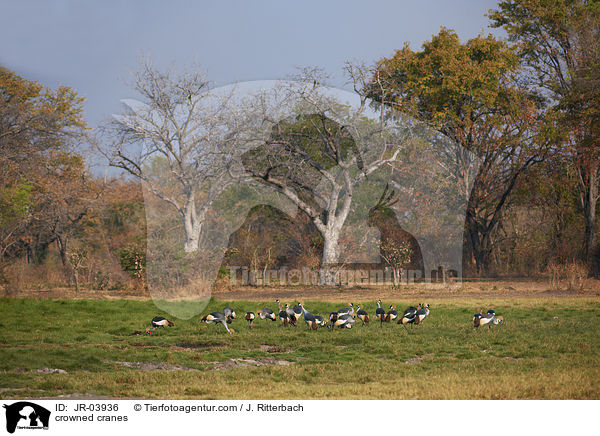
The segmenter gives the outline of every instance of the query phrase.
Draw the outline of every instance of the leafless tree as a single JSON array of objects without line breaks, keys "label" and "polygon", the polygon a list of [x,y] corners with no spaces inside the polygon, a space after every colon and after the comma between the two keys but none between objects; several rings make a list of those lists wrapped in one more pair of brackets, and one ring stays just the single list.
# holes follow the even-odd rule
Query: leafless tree
[{"label": "leafless tree", "polygon": [[362,91],[366,82],[373,73],[365,68],[348,64],[347,71],[354,88],[354,96],[357,103],[350,106],[338,98],[321,85],[321,76],[313,70],[305,70],[299,78],[283,87],[284,99],[292,109],[290,117],[286,120],[267,120],[272,123],[271,136],[264,145],[245,156],[244,165],[255,179],[275,188],[307,215],[318,229],[324,241],[322,264],[326,268],[339,262],[340,254],[339,240],[341,232],[349,214],[356,187],[374,172],[394,162],[406,143],[411,140],[411,130],[405,120],[400,120],[382,104],[378,114],[372,113],[367,95]]},{"label": "leafless tree", "polygon": [[196,252],[206,215],[215,199],[237,179],[240,174],[235,166],[235,154],[243,151],[249,124],[254,121],[244,104],[236,99],[234,87],[222,92],[215,92],[199,69],[177,74],[172,71],[159,71],[148,61],[142,61],[139,69],[134,75],[133,87],[141,97],[141,101],[124,100],[125,112],[115,117],[104,129],[112,138],[110,148],[103,150],[103,154],[108,157],[111,166],[119,168],[142,181],[145,189],[174,208],[180,217],[185,231],[185,252]]}]

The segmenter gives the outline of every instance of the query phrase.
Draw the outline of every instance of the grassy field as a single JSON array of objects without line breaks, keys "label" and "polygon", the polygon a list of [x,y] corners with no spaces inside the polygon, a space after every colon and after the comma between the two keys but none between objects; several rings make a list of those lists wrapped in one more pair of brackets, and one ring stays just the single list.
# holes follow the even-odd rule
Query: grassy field
[{"label": "grassy field", "polygon": [[[199,316],[186,321],[174,319],[176,326],[156,335],[130,336],[135,330],[145,330],[153,316],[162,315],[151,301],[0,299],[0,398],[30,398],[89,393],[100,396],[117,397],[227,399],[600,399],[600,300],[596,298],[561,298],[484,299],[446,299],[429,301],[432,313],[421,326],[407,331],[395,324],[380,326],[375,322],[364,328],[357,323],[352,330],[328,330],[308,331],[302,322],[298,328],[281,328],[279,322],[256,321],[254,330],[248,331],[242,315],[248,310],[256,311],[265,306],[276,309],[274,302],[212,301],[206,313],[231,305],[239,316],[233,323],[236,333],[228,336],[223,330],[201,324]],[[505,324],[475,331],[472,326],[472,315],[478,307],[492,307],[505,318]],[[326,315],[341,307],[340,303],[304,301],[310,312]],[[419,301],[385,301],[386,306],[393,303],[401,310]],[[39,373],[42,368],[61,369],[67,373]],[[365,308],[374,317],[375,302],[369,300]]]}]

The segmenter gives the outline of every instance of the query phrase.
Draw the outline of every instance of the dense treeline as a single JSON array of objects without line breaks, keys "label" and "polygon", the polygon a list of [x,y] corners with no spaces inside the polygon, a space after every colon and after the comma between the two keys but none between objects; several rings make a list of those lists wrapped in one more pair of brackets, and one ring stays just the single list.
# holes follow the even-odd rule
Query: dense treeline
[{"label": "dense treeline", "polygon": [[[463,259],[466,276],[599,276],[600,246],[597,239],[597,208],[600,160],[600,0],[502,0],[489,15],[492,25],[506,30],[507,42],[486,34],[462,42],[453,30],[443,28],[417,51],[407,45],[377,62],[360,90],[371,99],[374,108],[382,106],[408,114],[476,155],[482,161],[467,193]],[[92,175],[81,152],[94,140],[82,115],[84,100],[68,87],[50,90],[5,68],[0,69],[0,280],[7,290],[29,287],[67,286],[101,289],[145,288],[146,225],[141,185],[142,167],[132,167],[120,147],[126,142],[139,140],[134,125],[121,124],[112,164],[128,171],[133,178],[105,180]],[[256,271],[284,266],[315,269],[322,263],[326,232],[323,217],[302,212],[293,219],[268,206],[255,207],[241,227],[231,236],[224,264],[245,265]],[[181,225],[191,227],[185,242],[163,235],[167,247],[185,258],[203,236],[202,219],[219,219],[208,212],[213,198],[204,198],[184,183],[185,198],[170,197],[152,185],[153,179],[145,178],[149,191],[177,206],[172,212],[182,215]],[[165,105],[171,100],[195,110],[190,96],[207,85],[199,76],[189,76],[180,84],[148,68],[137,76],[151,86],[137,90]],[[397,267],[399,260],[387,260],[388,253],[399,251],[382,243],[381,254],[388,266]],[[193,182],[202,185],[223,175],[210,173]],[[303,149],[312,160],[319,144],[314,141]],[[182,167],[182,161],[175,160],[170,172]],[[214,184],[224,193],[227,183]],[[173,161],[154,161],[156,167]],[[306,184],[306,167],[300,181]],[[346,245],[359,242],[339,240]]]}]

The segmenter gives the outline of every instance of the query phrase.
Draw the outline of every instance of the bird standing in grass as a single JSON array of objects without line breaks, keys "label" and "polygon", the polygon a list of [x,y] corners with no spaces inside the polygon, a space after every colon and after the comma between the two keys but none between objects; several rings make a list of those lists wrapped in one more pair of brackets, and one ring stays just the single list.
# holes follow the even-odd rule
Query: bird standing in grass
[{"label": "bird standing in grass", "polygon": [[354,311],[353,304],[351,303],[349,303],[349,307],[345,307],[337,311],[338,315],[343,315],[347,314],[354,315]]},{"label": "bird standing in grass", "polygon": [[384,320],[386,322],[390,322],[394,320],[398,317],[398,314],[394,305],[390,305],[390,309],[386,315],[385,313]]},{"label": "bird standing in grass", "polygon": [[320,324],[313,314],[306,310],[303,305],[299,302],[299,307],[303,310],[303,314],[305,322],[310,329],[316,330]]},{"label": "bird standing in grass", "polygon": [[261,319],[274,321],[276,320],[276,316],[274,312],[270,309],[268,308],[264,308],[259,311],[258,310],[258,314]]},{"label": "bird standing in grass", "polygon": [[425,304],[425,306],[419,308],[416,313],[416,316],[414,324],[418,325],[419,324],[423,322],[425,318],[429,315],[429,304]]},{"label": "bird standing in grass", "polygon": [[355,320],[353,316],[349,314],[343,314],[338,316],[334,322],[329,326],[332,329],[336,327],[341,328],[348,328],[348,329],[352,328],[353,323],[354,324]]},{"label": "bird standing in grass", "polygon": [[380,325],[382,328],[382,324],[384,321],[385,315],[385,311],[381,306],[382,302],[380,298],[377,302],[376,316],[380,321]]},{"label": "bird standing in grass", "polygon": [[245,316],[245,318],[248,323],[248,328],[251,329],[253,328],[253,322],[255,318],[255,314],[252,312],[247,312]]},{"label": "bird standing in grass", "polygon": [[417,313],[421,308],[420,304],[417,308],[416,308],[412,306],[408,307],[404,312],[402,317],[398,319],[398,324],[402,324],[406,329],[406,325],[409,324],[414,325],[415,322],[417,318]]},{"label": "bird standing in grass", "polygon": [[233,329],[229,329],[227,325],[227,319],[223,313],[219,312],[213,312],[201,318],[201,321],[207,324],[209,324],[213,323],[218,326],[218,325],[222,324],[225,328],[229,334],[231,334],[235,331]]},{"label": "bird standing in grass", "polygon": [[492,327],[490,326],[499,324],[503,321],[503,317],[499,316],[497,317],[494,310],[490,309],[484,316],[480,308],[473,318],[474,326],[476,329],[484,325],[488,325],[488,329]]},{"label": "bird standing in grass", "polygon": [[295,314],[294,309],[289,306],[289,304],[286,304],[285,306],[285,310],[288,316],[289,321],[290,325],[297,326],[297,318],[298,320],[296,313]]},{"label": "bird standing in grass", "polygon": [[294,325],[296,325],[303,313],[303,310],[301,305],[299,304],[298,304],[292,308],[292,309],[294,313],[295,322]]},{"label": "bird standing in grass", "polygon": [[163,317],[157,316],[152,319],[151,324],[153,328],[163,327],[167,326],[170,327],[174,326],[174,323]]},{"label": "bird standing in grass", "polygon": [[363,326],[369,323],[370,320],[368,315],[366,311],[361,308],[361,305],[358,305],[356,314],[361,321]]},{"label": "bird standing in grass", "polygon": [[170,327],[174,326],[174,323],[163,317],[159,316],[152,318],[151,324],[152,328],[146,330],[146,333],[150,334],[156,329],[167,326]]},{"label": "bird standing in grass", "polygon": [[318,326],[324,326],[326,325],[326,321],[325,320],[322,316],[318,315],[313,315],[315,319],[316,323],[317,321]]},{"label": "bird standing in grass", "polygon": [[276,301],[278,305],[278,315],[281,321],[282,321],[282,325],[285,327],[289,325],[289,317],[286,310],[283,310],[279,299],[276,300]]}]

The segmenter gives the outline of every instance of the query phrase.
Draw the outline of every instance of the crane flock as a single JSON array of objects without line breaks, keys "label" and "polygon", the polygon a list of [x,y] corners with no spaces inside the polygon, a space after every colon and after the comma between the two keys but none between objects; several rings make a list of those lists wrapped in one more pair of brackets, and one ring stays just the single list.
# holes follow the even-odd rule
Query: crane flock
[{"label": "crane flock", "polygon": [[[353,302],[335,312],[331,312],[327,321],[323,316],[309,312],[301,302],[292,307],[288,304],[282,305],[278,298],[276,301],[278,308],[277,312],[265,306],[257,312],[258,317],[268,323],[280,320],[282,327],[297,326],[301,317],[309,329],[316,330],[322,326],[332,330],[336,328],[343,329],[352,329],[357,319],[361,321],[363,327],[368,325],[370,321],[369,315],[359,304],[355,310]],[[382,328],[383,323],[390,323],[394,321],[406,329],[408,324],[412,328],[421,324],[430,314],[430,304],[422,304],[406,308],[400,317],[395,305],[390,305],[387,313],[382,306],[382,301],[378,299],[375,314]],[[225,307],[222,312],[213,312],[202,317],[201,322],[208,324],[214,324],[218,327],[222,325],[229,334],[234,333],[234,329],[228,327],[236,317],[235,311],[230,307]],[[486,325],[490,328],[503,322],[503,316],[497,316],[493,309],[489,309],[484,315],[480,308],[473,318],[473,325],[475,329]],[[145,331],[149,334],[161,327],[171,327],[175,324],[163,317],[157,316],[151,320],[152,328]],[[257,314],[250,311],[245,314],[244,319],[246,320],[248,329],[252,329]]]}]

